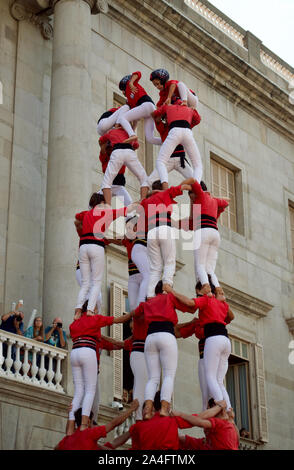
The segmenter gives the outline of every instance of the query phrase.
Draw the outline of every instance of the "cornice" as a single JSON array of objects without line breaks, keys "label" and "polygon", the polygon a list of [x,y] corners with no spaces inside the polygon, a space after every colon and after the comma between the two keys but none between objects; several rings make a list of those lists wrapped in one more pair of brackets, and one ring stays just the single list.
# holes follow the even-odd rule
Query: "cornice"
[{"label": "cornice", "polygon": [[264,301],[247,294],[226,284],[222,282],[221,284],[224,290],[227,302],[230,306],[233,311],[235,309],[247,315],[252,315],[259,318],[265,318],[274,306]]},{"label": "cornice", "polygon": [[236,105],[244,109],[286,137],[294,143],[294,108],[290,103],[288,94],[259,70],[232,50],[218,40],[172,5],[165,0],[147,0],[143,2],[139,0],[111,0],[108,15],[113,19],[147,42],[193,75],[207,83]]}]

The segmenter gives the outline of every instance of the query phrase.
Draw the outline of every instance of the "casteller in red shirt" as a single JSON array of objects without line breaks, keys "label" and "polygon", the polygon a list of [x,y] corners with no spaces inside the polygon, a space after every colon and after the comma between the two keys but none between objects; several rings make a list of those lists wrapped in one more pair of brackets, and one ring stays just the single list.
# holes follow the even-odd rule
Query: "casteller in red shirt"
[{"label": "casteller in red shirt", "polygon": [[107,434],[105,426],[94,426],[96,427],[86,429],[81,432],[79,427],[73,434],[69,436],[65,436],[59,443],[56,447],[56,450],[99,450],[97,442],[99,438],[106,437]]},{"label": "casteller in red shirt", "polygon": [[211,428],[206,428],[206,440],[211,450],[238,450],[239,446],[239,437],[234,423],[230,422],[230,421],[218,418],[209,418],[208,420],[211,424]]},{"label": "casteller in red shirt", "polygon": [[195,304],[195,309],[199,308],[198,316],[200,321],[201,326],[204,326],[209,323],[219,323],[225,325],[227,324],[226,320],[228,313],[229,309],[229,305],[225,302],[217,299],[213,296],[209,298],[207,295],[203,295],[203,296],[193,299]]},{"label": "casteller in red shirt", "polygon": [[138,421],[133,425],[131,427],[129,431],[132,438],[132,450],[166,450],[170,449],[177,450],[179,449],[179,444],[178,429],[190,428],[192,426],[181,417],[161,417],[157,411],[154,416],[149,420],[145,421]]},{"label": "casteller in red shirt", "polygon": [[211,450],[211,448],[207,443],[205,438],[195,438],[191,436],[187,435],[184,436],[185,440],[180,439],[180,450]]}]

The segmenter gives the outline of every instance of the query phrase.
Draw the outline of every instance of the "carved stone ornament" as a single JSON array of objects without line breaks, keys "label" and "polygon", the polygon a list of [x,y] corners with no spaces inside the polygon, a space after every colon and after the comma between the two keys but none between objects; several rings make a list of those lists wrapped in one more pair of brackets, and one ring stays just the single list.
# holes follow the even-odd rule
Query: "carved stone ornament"
[{"label": "carved stone ornament", "polygon": [[[107,0],[82,0],[84,1],[89,4],[89,5],[91,9],[91,13],[94,14],[104,13],[105,15],[108,11],[108,5]],[[54,7],[56,3],[57,3],[61,0],[50,0],[50,5],[52,5]]]},{"label": "carved stone ornament", "polygon": [[10,7],[10,11],[11,15],[15,20],[20,21],[27,21],[35,25],[39,28],[44,39],[48,40],[53,38],[53,28],[50,23],[51,19],[49,17],[46,13],[46,9],[49,8],[49,0],[15,0]]}]

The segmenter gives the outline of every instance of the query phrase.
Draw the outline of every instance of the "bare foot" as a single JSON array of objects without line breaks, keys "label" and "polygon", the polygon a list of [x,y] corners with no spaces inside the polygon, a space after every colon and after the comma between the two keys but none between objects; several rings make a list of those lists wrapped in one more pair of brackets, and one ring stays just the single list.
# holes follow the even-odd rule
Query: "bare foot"
[{"label": "bare foot", "polygon": [[94,316],[95,314],[93,311],[89,310],[87,310],[87,316]]}]

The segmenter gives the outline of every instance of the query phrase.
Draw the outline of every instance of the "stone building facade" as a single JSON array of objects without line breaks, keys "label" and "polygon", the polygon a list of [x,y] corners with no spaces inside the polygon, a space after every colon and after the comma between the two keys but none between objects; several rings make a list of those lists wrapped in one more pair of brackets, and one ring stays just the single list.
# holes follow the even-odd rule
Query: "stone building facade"
[{"label": "stone building facade", "polygon": [[[246,423],[251,437],[242,444],[259,449],[294,449],[293,409],[294,366],[288,358],[294,329],[294,283],[293,276],[294,218],[294,108],[291,102],[289,83],[294,79],[294,70],[265,47],[260,40],[234,23],[205,0],[4,0],[0,0],[0,79],[3,97],[0,113],[0,313],[8,312],[13,301],[24,298],[26,317],[34,307],[41,313],[47,325],[57,315],[61,315],[67,329],[71,321],[78,290],[74,272],[78,249],[78,241],[73,222],[74,213],[87,208],[89,195],[100,186],[102,173],[98,158],[96,123],[98,117],[122,97],[117,85],[122,76],[137,70],[142,71],[142,83],[156,102],[157,92],[149,80],[150,71],[160,67],[168,68],[171,77],[182,80],[197,92],[202,120],[194,132],[203,160],[205,181],[210,189],[233,196],[235,207],[226,219],[222,219],[220,230],[222,240],[217,268],[217,274],[236,318],[229,328],[233,351],[227,384],[234,397],[239,425]],[[36,387],[31,382],[22,383],[4,373],[0,373],[0,417],[7,425],[0,435],[1,449],[52,448],[63,434],[72,389],[68,356],[63,365],[63,393]],[[179,342],[179,361],[173,401],[176,408],[192,412],[202,408],[197,375],[197,341],[191,338]],[[127,265],[125,252],[118,248],[107,248],[103,292],[104,313],[124,312],[127,293]],[[120,398],[122,386],[122,356],[103,353],[101,371],[101,420],[107,421],[115,412],[110,406],[114,397]],[[191,297],[194,293],[194,268],[186,241],[182,237],[177,244],[177,269],[174,287]],[[158,150],[142,141],[140,157],[148,173],[152,171]],[[138,183],[127,173],[127,188],[135,201],[139,197]],[[179,183],[180,177],[172,174],[171,183]],[[188,204],[184,195],[179,201]]]}]

